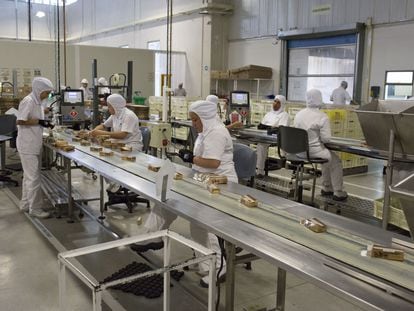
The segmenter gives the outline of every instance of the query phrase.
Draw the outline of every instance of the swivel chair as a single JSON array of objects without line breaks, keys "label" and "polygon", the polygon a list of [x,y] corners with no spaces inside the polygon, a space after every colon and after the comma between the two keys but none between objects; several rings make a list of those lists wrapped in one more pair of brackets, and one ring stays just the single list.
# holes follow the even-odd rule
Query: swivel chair
[{"label": "swivel chair", "polygon": [[[278,153],[280,157],[287,160],[294,168],[293,178],[295,179],[295,186],[294,201],[302,202],[304,171],[304,164],[311,164],[313,168],[311,172],[313,176],[311,199],[312,205],[314,202],[316,179],[318,177],[317,170],[317,165],[327,163],[328,159],[310,157],[309,152],[309,145],[308,134],[306,130],[298,128],[285,126],[279,126],[279,133],[277,137],[278,143]],[[282,154],[282,149],[286,154]]]},{"label": "swivel chair", "polygon": [[[128,212],[131,213],[133,208],[135,204],[133,203],[145,203],[147,208],[150,208],[150,203],[148,199],[142,198],[137,194],[129,191],[127,188],[121,187],[118,191],[114,193],[107,190],[108,197],[108,201],[104,204],[104,209],[107,210],[108,206],[116,204],[126,204],[128,208]],[[140,127],[143,143],[143,152],[148,153],[149,146],[150,140],[150,130],[146,127]]]},{"label": "swivel chair", "polygon": [[[233,143],[233,159],[235,166],[236,173],[239,180],[239,183],[247,185],[249,187],[254,187],[254,178],[256,174],[256,168],[257,156],[256,152],[247,146],[243,144],[237,143]],[[248,254],[249,255],[236,256],[235,260],[240,262],[241,258],[250,258],[255,259],[252,255]],[[246,264],[245,266],[246,270],[251,270],[251,261],[242,261]],[[238,247],[236,249],[236,253],[241,253],[242,249]]]},{"label": "swivel chair", "polygon": [[[0,118],[0,135],[9,136],[11,141],[17,131],[16,120],[17,119],[15,115],[1,115]],[[13,174],[12,173],[11,171],[5,169],[5,167],[1,169],[0,174],[0,182],[15,184],[13,185],[18,186],[19,183],[11,178],[9,175]],[[2,150],[2,156],[5,156],[6,153],[5,150]],[[6,147],[6,144],[4,143],[2,148]],[[3,163],[5,163],[5,159],[1,159]]]}]

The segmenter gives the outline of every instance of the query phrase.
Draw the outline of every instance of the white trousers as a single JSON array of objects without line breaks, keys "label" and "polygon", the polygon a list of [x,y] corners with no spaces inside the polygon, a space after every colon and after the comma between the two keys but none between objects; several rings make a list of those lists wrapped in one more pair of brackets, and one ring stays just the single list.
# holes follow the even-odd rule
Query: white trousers
[{"label": "white trousers", "polygon": [[267,158],[268,154],[269,144],[258,143],[257,146],[257,164],[256,162],[257,173],[263,175],[265,174],[265,162]]},{"label": "white trousers", "polygon": [[22,196],[20,204],[20,209],[24,210],[27,209],[31,212],[35,210],[41,210],[43,203],[43,196],[41,186],[41,155],[24,154],[20,154],[21,164],[22,162],[23,173]]},{"label": "white trousers", "polygon": [[[165,209],[160,207],[156,204],[152,209],[150,214],[147,219],[144,225],[145,229],[149,232],[155,232],[161,230],[168,229],[172,223],[177,217],[177,215]],[[218,238],[213,234],[209,233],[204,229],[190,223],[190,233],[193,240],[198,243],[212,250],[216,253],[217,259],[216,263],[217,269],[220,267],[221,259],[221,250],[218,242]],[[204,272],[209,270],[209,266],[207,262],[203,262],[199,264],[200,271]],[[225,267],[225,259],[223,262],[223,272]]]},{"label": "white trousers", "polygon": [[322,183],[324,191],[329,191],[338,192],[343,191],[343,169],[341,161],[335,152],[333,152],[327,149],[318,149],[310,149],[310,157],[316,157],[330,160],[326,163],[321,165],[322,177]]}]

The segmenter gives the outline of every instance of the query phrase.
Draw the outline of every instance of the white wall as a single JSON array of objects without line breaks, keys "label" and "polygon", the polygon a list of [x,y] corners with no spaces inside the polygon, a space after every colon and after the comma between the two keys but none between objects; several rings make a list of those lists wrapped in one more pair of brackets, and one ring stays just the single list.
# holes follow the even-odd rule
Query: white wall
[{"label": "white wall", "polygon": [[[196,14],[184,19],[177,18],[173,24],[172,31],[173,31],[172,50],[179,52],[185,52],[187,61],[186,72],[186,78],[183,82],[189,96],[194,97],[202,96],[204,87],[202,81],[202,69],[204,65],[202,61],[203,23],[203,16]],[[163,21],[162,23],[154,23],[149,26],[141,27],[127,31],[117,31],[108,35],[102,34],[85,41],[81,41],[82,44],[92,45],[109,46],[117,47],[123,45],[129,45],[130,48],[147,49],[147,42],[151,41],[160,40],[162,50],[166,50],[167,46],[166,37],[166,26]],[[174,75],[174,67],[172,71]]]},{"label": "white wall", "polygon": [[410,24],[405,24],[383,27],[375,27],[373,31],[373,40],[372,57],[370,79],[370,86],[380,86],[381,88],[380,98],[383,98],[385,78],[385,71],[390,70],[414,70],[413,52],[414,48],[414,42],[412,39],[414,31],[414,23],[408,23]]},{"label": "white wall", "polygon": [[262,66],[271,67],[273,70],[274,90],[276,93],[279,88],[280,80],[279,82],[280,68],[281,46],[274,38],[265,38],[263,39],[258,39],[234,41],[229,43],[228,64],[228,68],[231,69],[253,64]]}]

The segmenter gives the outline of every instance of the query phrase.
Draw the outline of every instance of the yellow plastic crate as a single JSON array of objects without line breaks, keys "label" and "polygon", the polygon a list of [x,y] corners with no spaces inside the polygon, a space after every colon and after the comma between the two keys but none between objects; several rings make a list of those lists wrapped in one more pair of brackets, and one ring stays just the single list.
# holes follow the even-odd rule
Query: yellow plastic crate
[{"label": "yellow plastic crate", "polygon": [[[389,220],[388,222],[400,228],[407,230],[409,230],[409,228],[403,210],[401,209],[400,202],[399,200],[395,198],[391,198],[390,207]],[[374,214],[373,216],[379,219],[382,219],[383,209],[383,198],[374,201]]]}]

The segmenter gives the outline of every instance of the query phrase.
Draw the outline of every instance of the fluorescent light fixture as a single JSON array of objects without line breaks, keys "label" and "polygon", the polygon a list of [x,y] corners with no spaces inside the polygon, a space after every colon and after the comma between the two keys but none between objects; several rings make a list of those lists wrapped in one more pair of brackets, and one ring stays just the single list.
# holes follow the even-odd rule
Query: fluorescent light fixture
[{"label": "fluorescent light fixture", "polygon": [[[31,0],[32,5],[33,4],[37,4],[52,5],[57,6],[55,5],[63,6],[63,0]],[[66,6],[70,5],[77,2],[79,0],[66,0],[65,2]],[[18,0],[21,2],[28,2],[28,0]],[[15,0],[11,0],[13,1]]]},{"label": "fluorescent light fixture", "polygon": [[38,11],[35,16],[39,18],[41,18],[45,17],[45,12],[42,11]]}]

